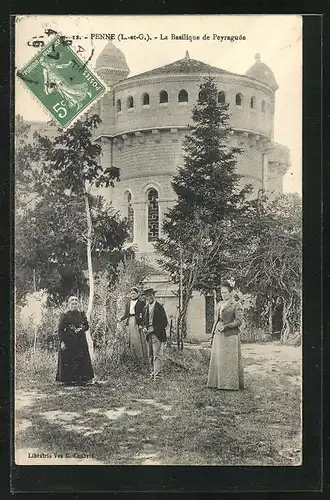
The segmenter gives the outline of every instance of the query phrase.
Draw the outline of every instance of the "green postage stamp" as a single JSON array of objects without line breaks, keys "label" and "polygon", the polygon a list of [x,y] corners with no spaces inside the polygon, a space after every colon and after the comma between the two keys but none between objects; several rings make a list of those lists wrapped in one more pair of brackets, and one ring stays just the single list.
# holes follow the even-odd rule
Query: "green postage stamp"
[{"label": "green postage stamp", "polygon": [[87,66],[71,48],[66,42],[64,37],[58,35],[44,48],[17,74],[24,82],[29,89],[44,106],[62,128],[67,128],[78,117],[84,112],[108,90],[106,86]]}]

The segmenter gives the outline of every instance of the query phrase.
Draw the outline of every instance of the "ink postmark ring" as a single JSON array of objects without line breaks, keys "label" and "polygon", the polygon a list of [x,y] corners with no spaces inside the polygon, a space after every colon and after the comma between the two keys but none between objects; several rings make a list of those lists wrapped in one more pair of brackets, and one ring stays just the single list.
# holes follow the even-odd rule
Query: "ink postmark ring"
[{"label": "ink postmark ring", "polygon": [[64,130],[68,127],[94,103],[100,99],[108,90],[107,86],[99,77],[95,75],[65,41],[64,37],[58,35],[35,56],[29,62],[23,69],[16,73],[38,100]]}]

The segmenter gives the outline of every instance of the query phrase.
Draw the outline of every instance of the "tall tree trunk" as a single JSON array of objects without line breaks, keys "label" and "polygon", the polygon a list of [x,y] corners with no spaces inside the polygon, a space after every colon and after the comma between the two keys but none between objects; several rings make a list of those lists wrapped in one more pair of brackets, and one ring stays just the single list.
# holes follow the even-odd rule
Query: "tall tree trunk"
[{"label": "tall tree trunk", "polygon": [[[94,294],[94,279],[92,263],[92,256],[91,252],[92,248],[92,222],[89,202],[88,195],[85,191],[84,197],[87,223],[87,259],[88,267],[89,289],[89,298],[87,311],[86,315],[89,323],[90,323],[92,308],[93,308]],[[90,331],[86,332],[86,337],[88,345],[91,358],[94,358],[94,353],[93,344],[91,336]]]},{"label": "tall tree trunk", "polygon": [[178,300],[179,298],[179,313],[177,323],[177,346],[179,350],[183,350],[183,254],[182,249],[181,242],[179,242],[179,294]]},{"label": "tall tree trunk", "polygon": [[35,373],[37,370],[37,362],[36,355],[37,337],[38,327],[36,323],[35,322],[34,329],[34,334],[33,351],[34,369]]},{"label": "tall tree trunk", "polygon": [[183,295],[182,293],[181,300],[182,300],[181,305],[178,321],[178,349],[183,350],[184,344],[184,338],[186,337],[187,327],[187,316],[188,308],[190,300],[190,295],[189,293],[186,297],[184,293]]},{"label": "tall tree trunk", "polygon": [[185,299],[183,307],[182,316],[182,326],[183,338],[185,338],[187,333],[187,320],[188,308],[190,300],[190,293],[189,296]]},{"label": "tall tree trunk", "polygon": [[180,312],[177,319],[177,347],[179,351],[181,347],[181,317]]},{"label": "tall tree trunk", "polygon": [[273,333],[273,297],[271,293],[269,300],[269,304],[268,319],[268,324],[269,334],[272,335]]},{"label": "tall tree trunk", "polygon": [[[37,333],[38,329],[37,324],[35,324],[34,329],[34,334],[33,351],[34,367],[35,373],[37,370],[36,349],[37,343]],[[38,291],[37,290],[36,283],[36,271],[34,267],[33,272],[33,276],[34,292]]]},{"label": "tall tree trunk", "polygon": [[34,267],[33,272],[33,280],[34,292],[38,291],[37,290],[36,281],[36,270]]},{"label": "tall tree trunk", "polygon": [[288,302],[284,299],[282,316],[283,320],[282,323],[281,340],[283,343],[287,342],[287,341],[292,329],[292,325],[290,323],[290,314],[293,303],[293,298],[291,295],[290,298]]},{"label": "tall tree trunk", "polygon": [[89,322],[90,320],[91,314],[93,306],[94,296],[94,278],[93,271],[91,249],[92,251],[92,221],[91,217],[89,201],[87,192],[84,196],[85,201],[85,205],[87,224],[87,259],[88,267],[89,289],[89,298],[87,312],[87,318]]}]

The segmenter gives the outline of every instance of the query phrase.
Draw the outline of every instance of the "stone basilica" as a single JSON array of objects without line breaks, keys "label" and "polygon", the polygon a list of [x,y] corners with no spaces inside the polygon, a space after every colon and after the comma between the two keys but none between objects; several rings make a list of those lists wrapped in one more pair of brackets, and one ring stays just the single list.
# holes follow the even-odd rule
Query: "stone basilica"
[{"label": "stone basilica", "polygon": [[[123,52],[110,41],[96,60],[95,70],[111,89],[88,114],[97,112],[103,120],[94,137],[102,146],[102,163],[104,167],[114,165],[120,169],[120,181],[112,188],[102,190],[102,194],[128,219],[131,233],[130,242],[154,264],[156,260],[153,243],[161,233],[163,215],[176,199],[171,187],[171,179],[178,165],[182,164],[181,142],[188,129],[192,108],[198,98],[199,86],[205,76],[213,76],[219,91],[218,100],[229,104],[229,112],[234,133],[230,139],[231,145],[238,145],[245,151],[238,158],[239,173],[243,176],[241,183],[253,183],[255,197],[261,188],[276,193],[281,193],[283,177],[289,166],[289,151],[285,146],[274,143],[274,127],[275,95],[278,85],[271,69],[256,54],[254,63],[244,75],[236,74],[190,58],[188,51],[184,57],[172,63],[128,78],[130,72]],[[209,332],[214,318],[214,298],[201,295],[196,292],[190,304],[188,314],[188,336],[202,341]],[[174,325],[177,312],[177,287],[170,283],[162,271],[158,269],[148,284],[156,289],[158,300],[163,303],[170,320]]]}]

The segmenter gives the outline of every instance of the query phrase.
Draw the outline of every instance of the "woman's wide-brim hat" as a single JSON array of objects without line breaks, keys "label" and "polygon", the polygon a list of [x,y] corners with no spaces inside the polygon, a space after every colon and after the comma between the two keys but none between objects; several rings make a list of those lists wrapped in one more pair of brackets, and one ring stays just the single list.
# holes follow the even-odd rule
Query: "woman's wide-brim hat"
[{"label": "woman's wide-brim hat", "polygon": [[143,295],[147,296],[154,295],[156,292],[156,290],[152,288],[149,288],[143,291]]}]

